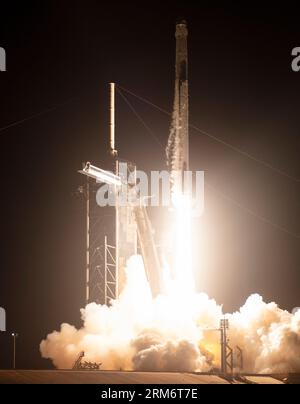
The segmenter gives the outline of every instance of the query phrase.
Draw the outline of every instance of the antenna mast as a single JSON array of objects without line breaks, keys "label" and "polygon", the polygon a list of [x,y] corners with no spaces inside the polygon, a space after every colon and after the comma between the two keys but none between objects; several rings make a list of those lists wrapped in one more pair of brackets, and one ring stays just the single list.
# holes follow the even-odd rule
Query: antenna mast
[{"label": "antenna mast", "polygon": [[110,83],[110,153],[112,157],[116,157],[117,155],[117,151],[115,148],[115,83]]}]

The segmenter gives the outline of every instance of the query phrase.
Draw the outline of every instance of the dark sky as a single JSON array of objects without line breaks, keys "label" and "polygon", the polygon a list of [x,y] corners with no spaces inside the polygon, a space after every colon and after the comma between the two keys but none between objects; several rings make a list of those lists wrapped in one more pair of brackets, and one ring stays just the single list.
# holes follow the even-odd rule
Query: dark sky
[{"label": "dark sky", "polygon": [[[39,1],[14,4],[7,10],[1,9],[0,46],[7,50],[7,72],[0,72],[0,128],[42,112],[34,118],[0,131],[1,209],[0,305],[7,310],[9,331],[19,331],[17,366],[23,368],[36,368],[50,366],[39,354],[38,345],[43,337],[65,321],[79,326],[79,308],[84,305],[84,205],[73,194],[83,180],[77,172],[82,162],[89,160],[108,168],[107,144],[108,124],[108,82],[113,81],[167,109],[172,110],[174,79],[174,28],[177,17],[186,17],[189,29],[190,121],[203,130],[288,174],[289,178],[252,160],[204,135],[191,130],[191,168],[204,170],[210,187],[206,189],[205,214],[195,225],[195,249],[202,252],[201,270],[196,269],[198,289],[206,292],[229,311],[237,310],[250,293],[259,292],[268,301],[275,301],[287,310],[300,305],[299,292],[299,185],[300,74],[291,70],[291,50],[300,44],[299,16],[293,3],[245,2],[238,7],[235,3],[197,2],[155,2]],[[117,102],[117,146],[122,157],[136,162],[139,168],[147,170],[164,168],[164,152],[150,136],[119,96]],[[129,95],[129,100],[163,144],[167,141],[170,119]],[[11,338],[9,333],[0,337],[0,367],[10,367]],[[205,239],[198,246],[197,227],[205,229]]]}]

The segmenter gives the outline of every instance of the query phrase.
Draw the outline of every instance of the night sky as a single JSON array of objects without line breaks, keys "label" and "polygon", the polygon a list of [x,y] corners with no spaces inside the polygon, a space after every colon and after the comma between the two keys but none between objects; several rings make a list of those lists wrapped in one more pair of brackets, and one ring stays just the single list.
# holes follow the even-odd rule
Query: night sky
[{"label": "night sky", "polygon": [[[251,293],[260,293],[266,301],[275,301],[287,311],[300,304],[299,294],[300,222],[299,218],[300,74],[291,70],[291,50],[300,44],[299,16],[292,2],[255,4],[250,2],[207,5],[203,2],[163,2],[38,1],[15,3],[8,10],[1,7],[0,44],[7,53],[7,72],[0,72],[1,255],[0,268],[0,306],[6,308],[8,333],[0,335],[0,368],[11,367],[12,331],[19,332],[17,368],[44,368],[52,365],[39,357],[39,342],[64,321],[80,326],[79,309],[84,306],[85,251],[85,222],[83,201],[76,196],[76,190],[84,181],[77,172],[83,161],[90,161],[109,169],[108,144],[108,84],[111,80],[171,112],[173,102],[175,47],[174,31],[176,19],[187,18],[189,33],[190,122],[204,131],[287,174],[277,172],[194,130],[190,132],[191,168],[206,171],[205,215],[194,224],[194,247],[197,252],[205,250],[201,271],[195,268],[198,289],[209,294],[228,311],[237,310]],[[139,122],[122,99],[117,96],[117,146],[120,156],[136,162],[138,167],[147,171],[165,168],[164,151]],[[167,141],[171,118],[127,94],[128,99],[164,146]],[[198,246],[197,227],[205,229],[205,239]],[[102,231],[111,232],[104,217]]]}]

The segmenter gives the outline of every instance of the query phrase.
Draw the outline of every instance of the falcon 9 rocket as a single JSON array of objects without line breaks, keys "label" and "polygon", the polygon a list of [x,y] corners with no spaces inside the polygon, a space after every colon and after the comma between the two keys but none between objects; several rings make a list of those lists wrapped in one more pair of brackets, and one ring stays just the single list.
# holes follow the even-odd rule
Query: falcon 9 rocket
[{"label": "falcon 9 rocket", "polygon": [[183,20],[176,24],[176,67],[175,90],[174,104],[172,120],[169,139],[166,151],[168,165],[172,173],[182,173],[189,169],[189,138],[188,129],[189,125],[188,120],[189,109],[188,104],[188,63],[187,40],[188,33],[186,21]]}]

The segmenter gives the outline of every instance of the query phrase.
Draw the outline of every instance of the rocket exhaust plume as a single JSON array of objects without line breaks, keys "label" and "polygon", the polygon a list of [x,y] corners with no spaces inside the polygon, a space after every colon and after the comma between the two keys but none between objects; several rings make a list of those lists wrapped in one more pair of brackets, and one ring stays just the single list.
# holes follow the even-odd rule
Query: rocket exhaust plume
[{"label": "rocket exhaust plume", "polygon": [[[220,359],[219,332],[215,330],[219,327],[219,321],[223,316],[222,307],[204,293],[192,293],[179,300],[177,287],[169,280],[167,293],[153,299],[146,279],[141,256],[134,256],[128,261],[127,272],[127,285],[117,301],[113,301],[110,307],[93,303],[87,305],[81,312],[83,325],[79,330],[68,324],[62,324],[60,331],[51,333],[40,345],[41,354],[45,358],[50,358],[57,368],[71,368],[80,352],[84,350],[86,361],[101,362],[104,370],[186,371],[206,371],[220,367]],[[238,312],[226,315],[230,322],[229,337],[231,346],[240,346],[244,351],[244,371],[265,373],[300,372],[300,310],[293,314],[279,308],[275,303],[265,303],[260,296],[252,294]]]}]

